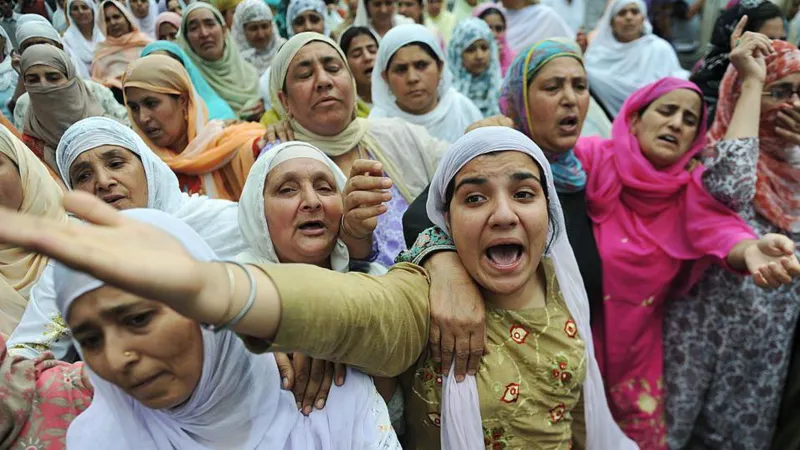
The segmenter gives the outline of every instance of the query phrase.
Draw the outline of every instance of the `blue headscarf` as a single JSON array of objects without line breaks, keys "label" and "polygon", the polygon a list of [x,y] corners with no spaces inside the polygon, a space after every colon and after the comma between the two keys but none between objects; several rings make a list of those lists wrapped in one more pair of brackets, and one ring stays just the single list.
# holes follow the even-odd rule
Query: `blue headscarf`
[{"label": "blue headscarf", "polygon": [[[528,97],[528,87],[532,79],[548,62],[560,57],[571,57],[583,64],[583,60],[580,48],[574,41],[560,38],[553,38],[544,40],[530,46],[518,54],[508,71],[503,86],[500,102],[500,107],[504,115],[514,118],[516,128],[530,137],[533,125],[530,120]],[[586,174],[580,162],[572,150],[561,153],[555,153],[543,150],[551,164],[556,190],[560,192],[578,192],[584,190],[586,182]]]},{"label": "blue headscarf", "polygon": [[[498,48],[493,33],[485,21],[477,18],[469,18],[459,22],[452,34],[447,53],[448,66],[453,73],[453,87],[471,100],[480,110],[483,116],[487,117],[500,114],[498,102],[502,80]],[[478,40],[484,40],[490,46],[489,67],[479,75],[475,76],[464,67],[462,57],[465,50]]]},{"label": "blue headscarf", "polygon": [[156,51],[166,51],[178,58],[181,62],[186,70],[194,87],[198,94],[204,101],[208,110],[208,119],[238,119],[238,117],[231,108],[208,83],[200,71],[177,44],[167,41],[156,41],[146,46],[143,50],[141,56],[146,56]]}]

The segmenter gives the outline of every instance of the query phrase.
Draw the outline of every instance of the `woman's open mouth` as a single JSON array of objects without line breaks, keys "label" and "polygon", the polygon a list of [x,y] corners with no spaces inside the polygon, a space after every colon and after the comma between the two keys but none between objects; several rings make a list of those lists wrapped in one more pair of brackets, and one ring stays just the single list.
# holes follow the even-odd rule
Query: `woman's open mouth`
[{"label": "woman's open mouth", "polygon": [[574,114],[570,114],[562,118],[558,122],[558,129],[564,133],[571,134],[581,131],[578,128],[579,121],[578,120],[578,116]]},{"label": "woman's open mouth", "polygon": [[301,223],[298,228],[303,235],[308,236],[319,236],[325,233],[327,227],[325,225],[322,221],[318,220],[312,220]]},{"label": "woman's open mouth", "polygon": [[520,265],[524,252],[524,247],[519,244],[502,244],[488,247],[485,252],[485,256],[490,266],[499,271],[512,271]]}]

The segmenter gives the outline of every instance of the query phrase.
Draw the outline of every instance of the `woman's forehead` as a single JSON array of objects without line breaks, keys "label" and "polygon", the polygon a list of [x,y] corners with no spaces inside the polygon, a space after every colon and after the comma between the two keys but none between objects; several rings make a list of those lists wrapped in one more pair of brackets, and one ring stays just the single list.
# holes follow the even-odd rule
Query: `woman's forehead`
[{"label": "woman's forehead", "polygon": [[532,174],[536,177],[541,180],[541,173],[538,165],[530,155],[522,151],[516,150],[502,150],[476,156],[464,165],[457,173],[455,177],[457,181],[464,178],[471,177],[482,177],[486,178],[499,177],[511,177],[518,173],[527,172]]}]

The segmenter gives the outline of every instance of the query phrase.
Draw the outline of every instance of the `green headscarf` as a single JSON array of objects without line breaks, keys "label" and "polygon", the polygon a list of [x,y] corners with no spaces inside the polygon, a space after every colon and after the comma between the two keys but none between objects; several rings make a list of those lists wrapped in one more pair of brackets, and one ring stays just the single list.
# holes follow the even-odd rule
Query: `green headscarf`
[{"label": "green headscarf", "polygon": [[[239,51],[225,25],[224,18],[216,8],[208,3],[194,2],[184,12],[181,23],[178,43],[202,74],[214,90],[228,103],[237,115],[241,116],[242,112],[255,106],[260,99],[258,91],[259,76],[254,67],[245,61],[240,55]],[[222,58],[216,61],[207,61],[194,52],[186,37],[188,29],[188,19],[193,11],[204,8],[212,12],[223,29],[224,35],[224,52]]]}]

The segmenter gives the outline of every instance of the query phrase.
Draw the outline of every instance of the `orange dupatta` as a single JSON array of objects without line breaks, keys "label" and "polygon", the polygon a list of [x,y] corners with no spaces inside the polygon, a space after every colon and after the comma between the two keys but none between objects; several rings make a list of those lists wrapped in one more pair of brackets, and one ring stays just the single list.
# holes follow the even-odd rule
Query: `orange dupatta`
[{"label": "orange dupatta", "polygon": [[[99,28],[106,37],[104,41],[96,45],[94,58],[91,69],[91,78],[108,87],[121,88],[121,80],[129,63],[139,58],[144,47],[154,41],[151,37],[140,31],[131,13],[121,4],[115,0],[106,0],[101,3],[97,13],[97,24]],[[116,38],[108,35],[105,14],[105,5],[114,5],[125,16],[131,27],[131,32]]]},{"label": "orange dupatta", "polygon": [[238,201],[248,174],[255,160],[255,156],[252,147],[254,141],[262,136],[265,130],[263,125],[256,123],[241,123],[231,124],[225,121],[215,120],[208,122],[207,110],[203,101],[195,92],[185,68],[175,59],[161,55],[149,55],[131,63],[123,82],[124,88],[137,87],[155,93],[184,96],[188,102],[186,111],[188,146],[180,152],[156,145],[138,126],[133,111],[127,106],[133,128],[153,151],[176,173],[201,177],[205,192],[209,197]]}]

